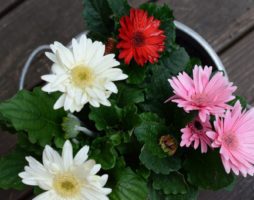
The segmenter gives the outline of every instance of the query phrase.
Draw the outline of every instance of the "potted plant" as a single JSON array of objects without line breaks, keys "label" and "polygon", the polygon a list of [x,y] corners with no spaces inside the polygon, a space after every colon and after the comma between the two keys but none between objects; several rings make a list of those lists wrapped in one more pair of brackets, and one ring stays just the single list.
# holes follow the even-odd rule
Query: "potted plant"
[{"label": "potted plant", "polygon": [[[0,115],[1,125],[18,136],[17,147],[10,154],[1,158],[0,167],[0,187],[4,189],[10,188],[23,189],[25,185],[34,186],[35,199],[77,199],[144,200],[174,199],[191,200],[196,199],[200,189],[216,190],[233,186],[236,175],[254,175],[253,161],[254,113],[252,109],[245,111],[246,103],[243,98],[234,95],[236,88],[218,68],[207,66],[212,61],[201,55],[202,60],[190,56],[187,52],[176,40],[176,32],[172,10],[166,5],[161,6],[151,3],[142,4],[138,9],[131,8],[125,0],[84,0],[84,16],[89,32],[72,41],[67,47],[58,42],[53,43],[46,55],[53,63],[50,73],[41,77],[47,83],[30,91],[22,90],[9,100],[0,103]],[[191,48],[187,48],[191,55],[200,56]],[[180,39],[180,43],[184,46],[185,42]]]}]

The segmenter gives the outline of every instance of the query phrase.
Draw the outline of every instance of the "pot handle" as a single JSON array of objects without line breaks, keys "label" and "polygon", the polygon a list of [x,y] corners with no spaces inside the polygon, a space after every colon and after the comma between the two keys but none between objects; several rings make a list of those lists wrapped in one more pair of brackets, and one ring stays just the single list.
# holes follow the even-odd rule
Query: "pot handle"
[{"label": "pot handle", "polygon": [[26,76],[29,68],[30,68],[31,64],[36,56],[43,51],[48,50],[50,50],[50,46],[48,45],[42,45],[40,46],[39,46],[32,51],[29,56],[27,60],[22,69],[22,71],[20,76],[19,85],[19,90],[20,90],[24,89],[24,85]]}]

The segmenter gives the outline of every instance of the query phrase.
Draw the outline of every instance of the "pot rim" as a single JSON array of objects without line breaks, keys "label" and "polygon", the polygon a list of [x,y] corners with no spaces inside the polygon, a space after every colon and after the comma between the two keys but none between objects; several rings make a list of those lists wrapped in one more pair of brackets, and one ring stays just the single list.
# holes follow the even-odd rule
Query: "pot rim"
[{"label": "pot rim", "polygon": [[174,23],[177,29],[187,34],[188,35],[200,44],[208,54],[211,58],[215,64],[218,70],[223,71],[225,76],[228,78],[228,76],[225,68],[221,60],[218,55],[208,42],[199,34],[188,26],[176,20],[174,20]]},{"label": "pot rim", "polygon": [[[192,29],[186,25],[174,19],[174,23],[177,29],[183,32],[189,36],[199,44],[208,54],[215,64],[217,69],[224,72],[225,77],[228,79],[228,76],[224,66],[221,60],[215,51],[211,46],[202,36]],[[23,89],[24,88],[24,84],[27,72],[32,62],[38,53],[41,53],[42,51],[49,50],[51,46],[47,45],[41,45],[32,51],[32,52],[29,56],[22,70],[20,77],[19,86],[19,90]],[[85,31],[80,33],[74,38],[79,38],[83,33],[87,34],[88,31]],[[71,46],[71,43],[69,43],[68,46]]]}]

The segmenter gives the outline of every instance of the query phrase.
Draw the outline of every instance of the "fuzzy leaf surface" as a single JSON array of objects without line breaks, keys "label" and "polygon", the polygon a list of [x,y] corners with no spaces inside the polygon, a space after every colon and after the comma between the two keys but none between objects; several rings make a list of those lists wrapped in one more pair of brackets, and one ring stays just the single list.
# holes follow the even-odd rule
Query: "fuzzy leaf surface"
[{"label": "fuzzy leaf surface", "polygon": [[27,132],[31,143],[38,143],[42,146],[45,146],[45,144],[51,144],[52,139],[57,136],[61,136],[63,133],[61,125],[63,117],[67,115],[63,109],[54,110],[53,106],[59,95],[56,93],[50,95],[42,92],[40,88],[36,88],[31,92],[24,90],[19,92],[11,99],[0,104],[0,112],[3,117],[9,121],[16,131],[20,131]]},{"label": "fuzzy leaf surface", "polygon": [[157,190],[162,190],[165,195],[174,194],[172,195],[181,194],[186,194],[187,192],[187,185],[183,175],[179,173],[175,172],[174,172],[167,175],[153,175],[152,180],[153,178],[153,188]]},{"label": "fuzzy leaf surface", "polygon": [[145,167],[150,170],[158,174],[162,174],[167,175],[171,173],[172,171],[176,171],[180,169],[181,167],[181,162],[180,158],[173,156],[175,157],[169,157],[161,158],[152,154],[145,148],[143,148],[139,157],[140,160]]},{"label": "fuzzy leaf surface", "polygon": [[16,150],[7,155],[0,158],[0,188],[3,189],[10,189],[10,188],[19,190],[24,189],[24,186],[22,182],[21,183],[21,178],[17,175],[24,170],[24,166],[26,165],[26,161],[25,158],[26,154],[21,150]]},{"label": "fuzzy leaf surface", "polygon": [[187,158],[184,164],[184,167],[187,172],[188,180],[190,183],[201,188],[211,190],[218,190],[225,187],[229,185],[234,181],[234,177],[232,174],[228,174],[226,173],[221,161],[220,156],[218,151],[209,151],[209,152],[205,154],[201,154],[200,152],[196,151],[192,150],[194,151],[190,151],[187,155]]},{"label": "fuzzy leaf surface", "polygon": [[135,173],[129,168],[125,168],[127,169],[119,169],[115,176],[116,182],[112,192],[109,196],[111,200],[142,200],[147,198],[148,191],[146,182],[143,178],[139,176]]},{"label": "fuzzy leaf surface", "polygon": [[96,162],[101,164],[102,168],[103,169],[105,170],[112,169],[115,165],[117,157],[117,153],[115,149],[114,150],[114,146],[109,138],[105,137],[96,137],[98,138],[94,139],[91,145],[91,153],[90,157],[95,160],[96,160]]}]

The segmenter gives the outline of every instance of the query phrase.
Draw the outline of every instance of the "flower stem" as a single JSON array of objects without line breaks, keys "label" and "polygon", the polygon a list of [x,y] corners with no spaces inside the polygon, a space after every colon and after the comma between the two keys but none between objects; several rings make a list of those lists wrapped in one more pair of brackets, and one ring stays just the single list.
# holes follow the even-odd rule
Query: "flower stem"
[{"label": "flower stem", "polygon": [[96,136],[96,133],[93,132],[85,127],[77,126],[76,125],[75,130],[76,130],[86,134],[88,136],[92,137]]}]

